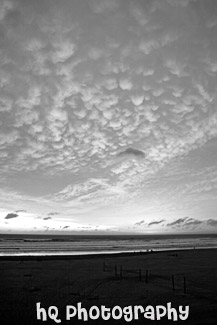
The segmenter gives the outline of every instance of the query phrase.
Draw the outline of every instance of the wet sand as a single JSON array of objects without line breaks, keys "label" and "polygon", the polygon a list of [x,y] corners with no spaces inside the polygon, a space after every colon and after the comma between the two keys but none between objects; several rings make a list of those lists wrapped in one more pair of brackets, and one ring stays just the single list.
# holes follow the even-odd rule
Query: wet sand
[{"label": "wet sand", "polygon": [[[189,305],[189,318],[185,321],[173,322],[164,317],[159,321],[150,321],[142,316],[137,320],[132,321],[128,324],[179,324],[217,324],[217,249],[201,250],[197,250],[154,252],[143,254],[120,254],[97,256],[80,256],[28,257],[24,258],[20,257],[0,258],[0,324],[57,324],[52,320],[43,322],[36,319],[36,303],[41,301],[41,307],[57,306],[62,324],[82,324],[76,317],[67,322],[65,312],[66,305],[75,305],[82,301],[82,306],[88,309],[94,305],[99,306],[104,305],[111,308],[117,305],[122,307],[132,305],[152,306],[165,305],[170,301],[175,309],[180,305],[185,306]],[[100,317],[98,320],[90,320],[85,324],[127,324],[124,319],[103,321]]]}]

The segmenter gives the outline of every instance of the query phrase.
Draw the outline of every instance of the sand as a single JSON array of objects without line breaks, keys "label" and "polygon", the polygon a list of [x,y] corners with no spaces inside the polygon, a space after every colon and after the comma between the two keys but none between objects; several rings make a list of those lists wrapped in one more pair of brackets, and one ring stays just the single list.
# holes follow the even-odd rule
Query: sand
[{"label": "sand", "polygon": [[[130,305],[154,306],[159,305],[166,305],[170,301],[173,307],[189,305],[189,318],[185,321],[179,321],[174,323],[197,324],[217,324],[217,249],[190,251],[156,252],[144,254],[121,254],[115,255],[73,257],[67,256],[35,258],[0,258],[0,324],[57,324],[52,320],[45,322],[36,320],[36,303],[41,301],[41,307],[57,306],[62,324],[82,324],[76,317],[66,322],[65,310],[67,305],[76,305],[79,301],[87,309],[94,305],[99,306],[104,305],[111,308],[117,305],[122,307]],[[159,321],[151,321],[142,317],[129,323],[130,324],[169,324],[173,322],[164,317]],[[122,320],[112,320],[105,321],[101,319],[84,322],[90,324],[128,324],[122,317]],[[173,288],[172,274],[175,282]]]}]

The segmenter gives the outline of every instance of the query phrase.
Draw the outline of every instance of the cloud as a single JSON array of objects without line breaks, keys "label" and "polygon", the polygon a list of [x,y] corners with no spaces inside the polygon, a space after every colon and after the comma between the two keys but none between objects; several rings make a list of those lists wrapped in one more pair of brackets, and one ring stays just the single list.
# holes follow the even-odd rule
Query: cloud
[{"label": "cloud", "polygon": [[208,58],[209,59],[205,59],[205,63],[206,62],[208,67],[207,68],[208,73],[213,74],[215,74],[217,71],[217,61],[215,60],[211,60]]},{"label": "cloud", "polygon": [[197,226],[203,224],[203,221],[200,220],[190,219],[185,222],[185,226]]},{"label": "cloud", "polygon": [[132,82],[128,79],[122,79],[120,80],[119,81],[119,85],[122,90],[130,90],[134,87],[133,86]]},{"label": "cloud", "polygon": [[142,104],[144,99],[144,95],[132,95],[131,98],[133,104],[137,106],[141,105]]},{"label": "cloud", "polygon": [[[180,218],[171,223],[168,223],[167,226],[178,227],[182,227],[183,229],[187,229],[189,226],[192,229],[196,228],[200,225],[205,225],[206,221],[202,220],[198,220],[193,218],[186,217],[184,218]],[[208,222],[207,223],[208,225]]]},{"label": "cloud", "polygon": [[88,53],[89,58],[93,60],[97,60],[101,58],[103,54],[103,50],[98,48],[91,48]]},{"label": "cloud", "polygon": [[73,55],[74,55],[76,46],[75,46],[74,42],[73,44],[70,40],[63,40],[65,41],[54,43],[53,44],[54,48],[54,52],[52,54],[52,60],[54,64],[55,64],[60,62],[61,63],[67,60]]},{"label": "cloud", "polygon": [[131,14],[135,19],[141,26],[145,26],[148,22],[149,21],[149,17],[148,13],[144,10],[144,8],[137,6],[136,3],[132,3],[134,4],[131,4],[130,11]]},{"label": "cloud", "polygon": [[213,101],[213,97],[211,96],[210,95],[207,91],[203,86],[204,85],[198,84],[195,85],[195,86],[202,98],[204,98],[204,100],[210,103]]},{"label": "cloud", "polygon": [[15,130],[10,132],[5,133],[1,132],[0,135],[0,146],[12,146],[19,138],[19,133]]},{"label": "cloud", "polygon": [[50,216],[59,215],[59,213],[57,212],[51,212],[47,214]]},{"label": "cloud", "polygon": [[1,97],[0,100],[0,112],[7,112],[11,111],[13,102],[12,101],[12,100],[6,97]]},{"label": "cloud", "polygon": [[134,225],[139,226],[143,224],[144,224],[145,221],[143,220],[139,222],[134,223],[136,224]]},{"label": "cloud", "polygon": [[0,7],[0,22],[5,18],[9,11],[10,12],[14,7],[14,5],[12,1],[7,0],[3,0],[2,2],[1,0]]},{"label": "cloud", "polygon": [[118,83],[116,79],[117,78],[113,78],[109,77],[111,78],[106,78],[103,82],[103,86],[108,90],[110,91],[116,89],[118,87]]},{"label": "cloud", "polygon": [[177,219],[173,222],[167,224],[167,226],[178,226],[182,224],[186,221],[188,217],[184,217],[186,218],[181,218]]},{"label": "cloud", "polygon": [[143,76],[147,77],[148,76],[152,76],[154,73],[154,69],[150,68],[144,68],[143,71]]},{"label": "cloud", "polygon": [[163,218],[162,220],[158,221],[154,221],[149,223],[148,226],[155,225],[157,225],[165,221]]},{"label": "cloud", "polygon": [[130,147],[125,150],[117,154],[119,155],[116,156],[121,157],[132,157],[143,158],[145,157],[145,153],[143,151],[133,148]]},{"label": "cloud", "polygon": [[216,16],[212,17],[211,18],[207,20],[206,25],[207,28],[214,28],[217,24],[217,20]]},{"label": "cloud", "polygon": [[171,6],[178,7],[183,7],[183,8],[188,6],[191,0],[167,0],[167,1]]},{"label": "cloud", "polygon": [[141,42],[139,46],[140,51],[146,55],[150,54],[153,50],[156,50],[160,48],[160,45],[158,41],[154,39],[150,39],[152,40],[145,40],[141,41]]},{"label": "cloud", "polygon": [[108,0],[110,1],[104,0],[90,0],[90,5],[93,12],[97,14],[101,14],[107,12],[113,12],[117,10],[119,6],[119,1],[115,0]]},{"label": "cloud", "polygon": [[216,227],[217,225],[217,220],[215,219],[208,219],[207,221],[207,225],[214,227]]},{"label": "cloud", "polygon": [[118,164],[111,168],[112,173],[116,174],[117,175],[122,175],[133,166],[132,165],[130,162],[126,161],[124,162],[123,162],[119,164]]},{"label": "cloud", "polygon": [[18,217],[19,215],[15,213],[11,213],[7,214],[8,215],[4,218],[6,219],[10,219]]},{"label": "cloud", "polygon": [[168,59],[166,62],[165,66],[169,69],[170,73],[179,77],[189,76],[188,75],[188,73],[186,71],[186,64],[174,59]]}]

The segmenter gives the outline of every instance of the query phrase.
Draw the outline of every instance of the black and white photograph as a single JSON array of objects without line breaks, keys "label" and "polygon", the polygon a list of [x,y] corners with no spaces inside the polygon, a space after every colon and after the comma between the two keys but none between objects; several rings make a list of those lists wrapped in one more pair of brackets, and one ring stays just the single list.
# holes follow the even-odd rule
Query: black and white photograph
[{"label": "black and white photograph", "polygon": [[217,324],[217,0],[0,0],[0,325],[81,324],[189,324],[196,325]]}]

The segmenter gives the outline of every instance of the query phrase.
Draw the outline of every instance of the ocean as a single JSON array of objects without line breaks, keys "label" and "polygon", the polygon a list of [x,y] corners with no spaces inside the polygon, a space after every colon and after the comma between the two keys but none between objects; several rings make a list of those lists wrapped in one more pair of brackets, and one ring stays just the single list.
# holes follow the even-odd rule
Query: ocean
[{"label": "ocean", "polygon": [[113,253],[136,252],[157,251],[183,249],[199,249],[217,248],[217,234],[169,235],[64,235],[11,235],[13,234],[7,235],[0,235],[0,256],[36,256],[59,255],[83,255]]}]

